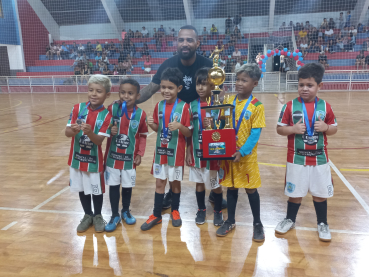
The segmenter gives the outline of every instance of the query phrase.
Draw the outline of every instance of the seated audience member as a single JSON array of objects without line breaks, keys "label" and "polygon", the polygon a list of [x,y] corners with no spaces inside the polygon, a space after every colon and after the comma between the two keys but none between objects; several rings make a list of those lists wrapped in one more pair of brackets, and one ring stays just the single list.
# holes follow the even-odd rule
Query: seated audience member
[{"label": "seated audience member", "polygon": [[326,18],[324,18],[322,23],[320,27],[326,29],[328,29],[328,22]]},{"label": "seated audience member", "polygon": [[307,33],[305,29],[306,28],[302,28],[299,32],[298,34],[300,38],[300,39],[304,39],[307,35]]},{"label": "seated audience member", "polygon": [[279,31],[285,31],[287,27],[285,22],[283,22],[279,29]]},{"label": "seated audience member", "polygon": [[83,68],[82,73],[81,84],[85,79],[87,83],[89,79],[90,74],[91,76],[91,71],[88,65],[86,63]]},{"label": "seated audience member", "polygon": [[344,47],[346,52],[350,51],[351,53],[353,50],[354,45],[355,47],[356,42],[356,38],[353,33],[350,33],[349,35],[348,42]]},{"label": "seated audience member", "polygon": [[[81,74],[81,68],[78,66],[77,65],[74,69],[74,75],[76,76],[80,76]],[[77,79],[78,81],[78,78]]]},{"label": "seated audience member", "polygon": [[234,59],[238,59],[236,58],[241,57],[241,52],[237,49],[239,48],[235,48],[235,50],[232,54],[232,56]]},{"label": "seated audience member", "polygon": [[323,27],[324,28],[320,28],[318,34],[318,42],[320,38],[321,39],[323,40],[325,35],[325,28]]},{"label": "seated audience member", "polygon": [[303,56],[305,56],[307,48],[308,48],[308,46],[307,42],[306,37],[304,37],[301,42],[300,46],[300,50]]},{"label": "seated audience member", "polygon": [[69,46],[64,44],[66,43],[64,42],[63,42],[60,49],[60,54],[63,60],[67,59],[69,54]]},{"label": "seated audience member", "polygon": [[365,69],[368,69],[369,61],[369,56],[368,54],[365,58]]},{"label": "seated audience member", "polygon": [[170,37],[175,37],[175,29],[173,28],[171,28],[169,34]]},{"label": "seated audience member", "polygon": [[165,37],[161,37],[160,39],[161,45],[161,50],[162,52],[166,52],[167,42],[166,38]]},{"label": "seated audience member", "polygon": [[236,26],[234,30],[234,33],[236,40],[240,40],[242,38],[240,29]]},{"label": "seated audience member", "polygon": [[313,53],[320,53],[321,51],[321,49],[318,43],[319,42],[315,42],[313,48],[312,47]]},{"label": "seated audience member", "polygon": [[161,36],[165,36],[165,31],[163,25],[161,25],[160,28],[158,28],[159,35]]},{"label": "seated audience member", "polygon": [[149,33],[148,30],[144,27],[146,26],[143,26],[141,32],[142,36],[145,37],[149,37]]},{"label": "seated audience member", "polygon": [[95,58],[96,64],[97,67],[99,62],[102,58],[100,52],[97,52],[97,54]]},{"label": "seated audience member", "polygon": [[202,33],[202,43],[207,44],[208,37],[209,33],[206,29],[206,27],[204,27]]},{"label": "seated audience member", "polygon": [[314,26],[310,32],[309,31],[308,37],[309,41],[313,41],[313,43],[317,42],[318,40],[318,31]]},{"label": "seated audience member", "polygon": [[362,45],[362,49],[365,51],[369,51],[369,37],[367,37],[365,41],[364,41]]},{"label": "seated audience member", "polygon": [[98,53],[102,54],[102,47],[99,41],[97,41],[96,44],[95,52]]},{"label": "seated audience member", "polygon": [[78,55],[75,60],[73,64],[72,63],[71,67],[77,67],[82,68],[83,66],[83,58],[79,52]]},{"label": "seated audience member", "polygon": [[236,71],[241,67],[242,63],[241,62],[241,58],[237,58],[236,61],[237,61],[235,67],[235,71]]},{"label": "seated audience member", "polygon": [[357,29],[357,33],[364,33],[364,26],[360,23],[358,23]]},{"label": "seated audience member", "polygon": [[349,35],[350,31],[348,27],[347,26],[342,29],[344,30],[341,30],[341,32],[343,36],[344,37]]},{"label": "seated audience member", "polygon": [[115,64],[113,70],[113,75],[118,75],[119,74],[118,71],[117,67]]},{"label": "seated audience member", "polygon": [[83,53],[82,59],[81,60],[83,64],[83,66],[87,64],[88,64],[89,59],[88,58],[86,54],[87,53]]},{"label": "seated audience member", "polygon": [[119,63],[117,68],[118,72],[118,75],[126,75],[126,71],[123,66],[123,62],[121,63]]},{"label": "seated audience member", "polygon": [[116,45],[115,44],[112,40],[109,45],[109,50],[111,57],[115,52],[116,54],[117,48],[116,50]]},{"label": "seated audience member", "polygon": [[148,74],[151,72],[151,68],[152,64],[148,55],[146,58],[145,64],[144,62],[144,71],[147,75]]},{"label": "seated audience member", "polygon": [[340,35],[339,37],[337,37],[336,41],[336,45],[334,47],[335,52],[340,52],[344,51],[344,48],[343,39]]},{"label": "seated audience member", "polygon": [[227,28],[225,32],[226,38],[227,39],[229,40],[230,38],[230,36],[232,33],[230,28]]},{"label": "seated audience member", "polygon": [[202,51],[202,56],[206,57],[207,59],[208,57],[208,56],[205,50]]},{"label": "seated audience member", "polygon": [[94,52],[93,49],[91,42],[89,41],[86,46],[85,52],[88,56],[89,58],[91,53],[92,54]]},{"label": "seated audience member", "polygon": [[318,57],[318,62],[322,64],[323,65],[326,70],[329,66],[327,59],[327,57],[324,51],[322,51]]},{"label": "seated audience member", "polygon": [[134,38],[134,33],[130,28],[129,30],[125,37],[129,39]]},{"label": "seated audience member", "polygon": [[110,45],[106,40],[105,42],[102,54],[106,54],[104,55],[109,56],[110,54],[110,49],[109,51]]},{"label": "seated audience member", "polygon": [[329,54],[333,54],[333,53],[337,51],[335,51],[335,47],[336,45],[335,40],[329,40],[328,42],[327,49],[326,47],[325,51],[331,53]]},{"label": "seated audience member", "polygon": [[356,56],[356,59],[355,64],[357,68],[357,70],[359,70],[359,66],[361,65],[363,70],[364,68],[365,70],[364,66],[365,68],[365,57],[364,52],[365,51],[361,50],[359,55]]},{"label": "seated audience member", "polygon": [[77,49],[78,53],[80,53],[82,56],[85,51],[85,48],[82,44],[81,42],[78,47],[78,51]]},{"label": "seated audience member", "polygon": [[214,40],[214,36],[218,37],[218,31],[214,24],[212,24],[212,26],[210,30],[210,33]]},{"label": "seated audience member", "polygon": [[53,55],[56,54],[57,50],[56,52],[56,46],[52,43],[47,47],[46,48],[46,55],[49,61],[50,60],[51,60],[52,57],[53,59]]},{"label": "seated audience member", "polygon": [[229,42],[230,43],[234,45],[236,44],[236,39],[234,35],[235,34],[231,34],[231,36]]},{"label": "seated audience member", "polygon": [[109,65],[109,60],[107,56],[105,55],[107,54],[103,54],[102,57],[101,61],[102,60],[106,65]]},{"label": "seated audience member", "polygon": [[57,56],[57,60],[62,60],[61,55],[61,48],[60,44],[57,44],[57,46],[55,48]]},{"label": "seated audience member", "polygon": [[144,43],[141,53],[142,56],[146,56],[150,55],[149,50],[147,43]]},{"label": "seated audience member", "polygon": [[232,59],[228,59],[226,62],[225,68],[224,69],[225,73],[232,73],[233,67],[233,63]]},{"label": "seated audience member", "polygon": [[155,29],[157,28],[153,28],[153,38],[155,39],[159,39],[160,35],[160,33]]},{"label": "seated audience member", "polygon": [[228,55],[232,55],[235,50],[234,44],[235,46],[235,44],[230,42],[229,44],[228,42],[228,47],[225,52],[227,56]]},{"label": "seated audience member", "polygon": [[313,41],[310,41],[308,45],[308,46],[305,51],[307,52],[305,53],[313,53],[314,52],[313,49],[314,44]]},{"label": "seated audience member", "polygon": [[334,34],[334,33],[333,29],[326,29],[325,32],[325,41],[329,40],[333,40],[335,39]]},{"label": "seated audience member", "polygon": [[335,29],[335,23],[333,19],[334,18],[330,18],[328,24],[328,29]]},{"label": "seated audience member", "polygon": [[104,75],[111,75],[111,73],[107,65],[105,63],[102,73]]},{"label": "seated audience member", "polygon": [[357,34],[357,29],[353,26],[351,27],[349,32],[352,33],[356,38]]},{"label": "seated audience member", "polygon": [[102,75],[104,70],[104,69],[106,65],[103,61],[102,63],[102,60],[99,60],[98,62],[98,66],[99,70],[101,73]]},{"label": "seated audience member", "polygon": [[219,64],[220,64],[224,63],[225,65],[225,60],[226,62],[225,57],[224,55],[220,55],[219,58]]},{"label": "seated audience member", "polygon": [[313,27],[310,23],[309,21],[306,21],[305,25],[305,29],[308,31],[310,31]]},{"label": "seated audience member", "polygon": [[142,38],[142,33],[137,30],[136,31],[134,37],[135,38]]},{"label": "seated audience member", "polygon": [[132,41],[130,44],[130,54],[133,58],[135,56],[136,52],[136,47],[134,43]]},{"label": "seated audience member", "polygon": [[301,31],[302,30],[301,26],[299,22],[297,22],[294,30],[297,31]]}]

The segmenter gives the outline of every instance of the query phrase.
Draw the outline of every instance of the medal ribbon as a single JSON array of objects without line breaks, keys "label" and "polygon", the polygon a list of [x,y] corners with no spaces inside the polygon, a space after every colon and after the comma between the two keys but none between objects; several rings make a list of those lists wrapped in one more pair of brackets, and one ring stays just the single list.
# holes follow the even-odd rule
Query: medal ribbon
[{"label": "medal ribbon", "polygon": [[[168,134],[168,129],[166,128],[165,121],[165,116],[166,104],[166,100],[164,100],[163,107],[163,134],[164,138],[167,138]],[[173,115],[175,111],[178,101],[178,98],[177,98],[173,106],[170,116],[169,122],[171,122],[173,119]]]},{"label": "medal ribbon", "polygon": [[127,119],[130,120],[132,120],[135,116],[136,111],[136,107],[134,105],[133,111],[131,115],[131,118],[129,118],[126,103],[124,100],[121,106],[121,111],[119,114],[119,109],[118,107],[117,113],[117,117],[122,117],[124,113],[125,114]]},{"label": "medal ribbon", "polygon": [[89,106],[90,104],[90,102],[88,102],[85,107],[82,111],[82,113],[81,111],[78,115],[78,119],[84,119],[86,117],[87,113],[84,115],[83,115]]},{"label": "medal ribbon", "polygon": [[305,120],[304,119],[305,123],[307,132],[310,137],[314,135],[314,127],[316,116],[315,117],[316,112],[317,102],[317,97],[315,97],[314,113],[313,113],[311,125],[310,124],[310,123],[307,112],[305,104],[303,99],[300,97],[301,99],[304,116]]},{"label": "medal ribbon", "polygon": [[201,133],[203,130],[202,120],[201,113],[201,109],[200,98],[198,98],[198,119]]},{"label": "medal ribbon", "polygon": [[246,111],[253,97],[253,95],[251,94],[246,103],[242,111],[239,119],[238,122],[237,127],[235,123],[235,119],[236,101],[238,96],[235,97],[233,103],[233,104],[235,107],[233,110],[233,126],[236,132],[236,136],[238,133],[238,131],[240,127]]}]

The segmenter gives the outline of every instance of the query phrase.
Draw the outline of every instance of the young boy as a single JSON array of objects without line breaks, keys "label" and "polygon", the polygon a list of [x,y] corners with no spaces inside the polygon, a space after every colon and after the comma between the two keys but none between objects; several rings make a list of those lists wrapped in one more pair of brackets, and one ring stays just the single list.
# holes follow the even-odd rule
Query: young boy
[{"label": "young boy", "polygon": [[181,184],[183,177],[183,171],[185,155],[186,138],[191,136],[191,128],[188,104],[176,97],[182,88],[181,82],[183,78],[182,74],[178,68],[168,68],[162,72],[160,88],[164,99],[156,104],[153,115],[148,118],[148,124],[157,134],[156,149],[155,149],[153,165],[151,172],[156,179],[156,188],[153,215],[141,226],[141,230],[145,231],[150,229],[155,225],[161,223],[162,219],[161,214],[165,188],[166,183],[168,179],[172,186],[172,213],[171,211],[172,225],[178,228],[182,223],[178,209],[180,200]]},{"label": "young boy", "polygon": [[323,241],[331,241],[331,236],[327,222],[327,199],[333,196],[334,190],[331,175],[327,150],[327,136],[334,135],[337,131],[337,125],[334,113],[330,105],[325,101],[317,97],[317,94],[323,85],[322,80],[325,71],[322,65],[315,63],[310,63],[303,66],[298,73],[298,89],[299,97],[289,102],[283,106],[278,122],[277,131],[278,135],[288,136],[288,146],[285,187],[285,195],[289,196],[286,218],[277,225],[275,231],[280,234],[284,234],[294,227],[297,214],[303,198],[309,191],[313,197],[314,206],[316,211],[317,218],[319,239]]},{"label": "young boy", "polygon": [[253,221],[253,240],[259,242],[264,241],[265,237],[263,227],[260,218],[260,200],[257,188],[261,187],[261,182],[257,159],[257,145],[260,137],[261,129],[265,127],[265,120],[264,107],[262,103],[252,95],[252,91],[256,87],[261,76],[261,72],[259,68],[256,64],[244,64],[236,72],[236,87],[237,95],[230,98],[227,103],[235,106],[231,115],[231,124],[236,131],[236,138],[237,150],[234,154],[235,159],[232,161],[222,161],[221,168],[219,171],[219,178],[222,186],[228,187],[227,194],[228,218],[220,228],[216,232],[217,236],[226,236],[231,230],[235,228],[235,214],[238,197],[238,188],[245,188],[249,201],[254,220]]},{"label": "young boy", "polygon": [[[109,125],[111,121],[111,114],[104,108],[103,104],[106,98],[110,96],[111,83],[108,77],[101,75],[92,75],[88,82],[88,102],[84,103],[76,104],[73,108],[65,131],[65,135],[72,138],[71,147],[68,164],[70,167],[70,190],[73,192],[79,192],[79,197],[85,214],[77,228],[77,232],[84,232],[93,224],[96,232],[103,232],[105,228],[105,224],[101,212],[103,201],[104,183],[104,179],[101,173],[103,172],[103,157],[101,145],[105,137],[110,137],[110,132]],[[94,206],[94,215],[91,208],[91,193]]]},{"label": "young boy", "polygon": [[[105,227],[106,232],[113,232],[122,219],[129,225],[135,224],[136,220],[131,214],[129,210],[132,192],[132,188],[135,186],[136,178],[136,166],[141,165],[141,159],[144,155],[148,130],[146,123],[146,113],[135,105],[136,100],[140,98],[140,85],[135,79],[125,79],[120,83],[119,94],[120,101],[109,106],[108,109],[113,117],[113,125],[111,129],[111,139],[109,138],[107,143],[105,155],[105,166],[106,164],[105,177],[106,183],[109,187],[109,196],[111,205],[112,215],[111,219]],[[122,187],[122,204],[123,208],[120,216],[118,210],[120,195],[120,183]]]},{"label": "young boy", "polygon": [[206,216],[205,195],[205,187],[213,192],[215,201],[214,206],[214,217],[213,222],[215,226],[220,226],[223,222],[223,216],[221,211],[222,207],[222,188],[219,184],[218,175],[218,161],[201,161],[202,153],[202,141],[203,119],[205,119],[206,114],[205,110],[201,110],[201,107],[207,106],[207,98],[211,97],[211,87],[207,80],[209,68],[201,68],[195,73],[196,86],[196,90],[199,95],[199,98],[190,103],[190,115],[193,127],[192,138],[187,140],[186,164],[190,167],[189,176],[189,181],[196,182],[196,195],[198,206],[198,210],[195,221],[198,224],[204,224]]}]

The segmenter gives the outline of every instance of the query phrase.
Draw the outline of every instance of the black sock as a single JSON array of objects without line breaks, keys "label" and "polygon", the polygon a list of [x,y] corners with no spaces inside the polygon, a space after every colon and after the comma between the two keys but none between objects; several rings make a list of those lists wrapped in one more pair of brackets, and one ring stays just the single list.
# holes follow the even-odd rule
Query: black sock
[{"label": "black sock", "polygon": [[112,215],[113,217],[118,216],[119,216],[118,210],[119,206],[120,194],[120,185],[115,185],[117,186],[110,186],[109,189],[109,196],[111,207]]},{"label": "black sock", "polygon": [[300,206],[301,206],[301,203],[299,204],[287,201],[288,204],[287,209],[287,214],[286,218],[292,220],[295,224],[297,214]]},{"label": "black sock", "polygon": [[176,193],[172,192],[172,199],[171,210],[174,211],[172,210],[177,210],[178,212],[180,201],[180,194],[182,193]]},{"label": "black sock", "polygon": [[325,224],[327,224],[327,200],[326,200],[322,202],[318,202],[312,201],[314,202],[314,206],[316,211],[317,219],[317,223],[319,224],[323,222]]},{"label": "black sock", "polygon": [[199,211],[200,210],[204,210],[206,209],[205,202],[205,190],[200,192],[196,191],[196,197]]},{"label": "black sock", "polygon": [[233,224],[235,224],[235,214],[238,197],[238,189],[234,190],[228,189],[227,192],[227,203],[228,217],[227,221],[228,221]]},{"label": "black sock", "polygon": [[92,195],[94,208],[94,215],[101,215],[101,213],[103,202],[103,194],[99,195]]},{"label": "black sock", "polygon": [[172,190],[170,186],[169,189],[168,193],[172,194]]},{"label": "black sock", "polygon": [[257,190],[255,192],[251,194],[247,194],[249,199],[249,202],[253,216],[253,222],[254,224],[259,223],[261,223],[260,216],[260,197]]},{"label": "black sock", "polygon": [[220,212],[222,209],[223,194],[221,193],[218,194],[218,193],[213,192],[214,198],[214,211],[216,212]]},{"label": "black sock", "polygon": [[80,201],[82,205],[84,212],[89,215],[93,215],[91,205],[91,195],[85,195],[84,192],[79,192],[79,195]]},{"label": "black sock", "polygon": [[156,192],[155,191],[154,207],[153,211],[153,215],[156,217],[161,217],[162,207],[163,200],[164,198],[164,194],[160,194]]},{"label": "black sock", "polygon": [[122,199],[123,211],[129,211],[130,203],[131,202],[132,188],[122,188]]}]

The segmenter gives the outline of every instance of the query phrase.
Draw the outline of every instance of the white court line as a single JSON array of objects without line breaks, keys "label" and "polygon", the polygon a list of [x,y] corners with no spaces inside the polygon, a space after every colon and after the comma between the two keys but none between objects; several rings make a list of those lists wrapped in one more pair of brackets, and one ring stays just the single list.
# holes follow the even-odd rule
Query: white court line
[{"label": "white court line", "polygon": [[329,163],[332,168],[342,181],[355,197],[369,215],[369,207],[368,205],[356,190],[352,186],[342,174],[339,170],[333,163],[330,159]]},{"label": "white court line", "polygon": [[[48,210],[40,210],[28,209],[16,208],[0,207],[0,210],[9,211],[30,212],[43,213],[62,214],[77,215],[81,215],[85,214],[83,212],[75,211],[70,211]],[[342,230],[330,229],[331,232],[334,233],[361,235],[369,236],[369,232],[365,232],[346,230]],[[295,229],[303,231],[310,231],[317,232],[317,228],[303,227],[295,227]],[[247,226],[252,227],[253,225],[252,223],[238,222],[236,222],[236,226]],[[135,215],[135,218],[140,219],[146,219],[149,217],[147,216],[143,216]],[[269,228],[273,229],[277,226],[271,225],[264,225],[264,228]],[[182,219],[182,221],[187,222],[194,222],[194,219]],[[109,218],[111,215],[110,213],[108,214],[102,214],[105,218]],[[207,220],[205,221],[209,224],[213,224],[213,220]]]},{"label": "white court line", "polygon": [[17,221],[15,221],[9,224],[0,230],[6,231],[4,230],[7,230],[16,224],[17,224]]},{"label": "white court line", "polygon": [[46,204],[55,198],[63,193],[69,189],[69,185],[68,187],[66,187],[57,193],[46,200],[31,210],[38,210],[38,209]]},{"label": "white court line", "polygon": [[62,170],[58,173],[47,182],[47,186],[48,185],[52,183],[60,177],[62,176],[65,171],[66,170]]}]

